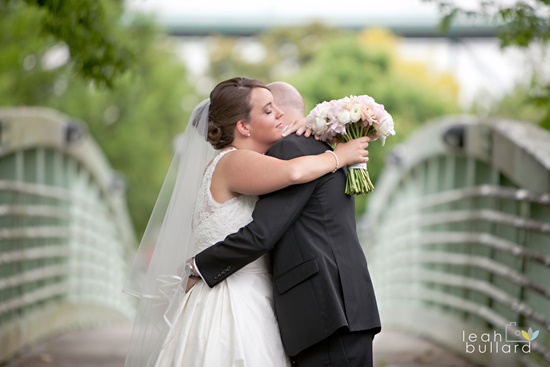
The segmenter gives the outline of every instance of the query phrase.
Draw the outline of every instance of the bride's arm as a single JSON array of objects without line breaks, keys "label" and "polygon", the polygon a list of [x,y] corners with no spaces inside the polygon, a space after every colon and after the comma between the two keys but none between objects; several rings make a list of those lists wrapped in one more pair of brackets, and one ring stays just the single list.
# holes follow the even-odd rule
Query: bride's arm
[{"label": "bride's arm", "polygon": [[[240,194],[255,195],[260,195],[275,191],[294,184],[309,182],[346,165],[365,162],[368,154],[367,150],[369,138],[363,137],[344,143],[338,144],[333,154],[328,152],[322,154],[298,157],[290,160],[283,160],[246,150],[238,150],[225,156],[218,165],[216,174],[223,179],[229,191]],[[338,168],[336,158],[334,154],[338,157]]]}]

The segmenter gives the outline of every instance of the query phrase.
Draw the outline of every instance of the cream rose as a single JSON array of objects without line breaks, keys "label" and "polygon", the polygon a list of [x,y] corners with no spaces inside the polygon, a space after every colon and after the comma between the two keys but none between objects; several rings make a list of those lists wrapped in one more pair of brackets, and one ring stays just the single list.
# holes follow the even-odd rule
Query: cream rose
[{"label": "cream rose", "polygon": [[361,113],[362,105],[360,104],[354,104],[350,112],[350,118],[351,122],[356,122],[360,120],[361,118]]}]

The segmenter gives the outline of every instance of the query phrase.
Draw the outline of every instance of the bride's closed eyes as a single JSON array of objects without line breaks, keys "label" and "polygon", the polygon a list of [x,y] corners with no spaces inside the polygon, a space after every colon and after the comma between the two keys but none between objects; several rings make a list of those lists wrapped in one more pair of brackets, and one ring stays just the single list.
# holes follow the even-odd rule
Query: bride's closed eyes
[{"label": "bride's closed eyes", "polygon": [[273,104],[269,103],[264,107],[264,113],[268,115],[274,112],[273,111],[272,105]]}]

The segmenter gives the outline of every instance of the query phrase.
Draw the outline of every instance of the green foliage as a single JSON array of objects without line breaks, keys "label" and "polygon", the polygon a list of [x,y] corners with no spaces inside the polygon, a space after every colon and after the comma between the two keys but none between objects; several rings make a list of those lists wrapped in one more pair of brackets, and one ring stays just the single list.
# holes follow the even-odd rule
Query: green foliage
[{"label": "green foliage", "polygon": [[501,4],[500,2],[483,0],[479,1],[479,6],[478,10],[466,10],[459,5],[443,0],[424,0],[422,1],[436,3],[443,15],[441,26],[443,31],[448,31],[457,17],[464,15],[469,18],[478,18],[487,19],[493,22],[498,28],[498,34],[501,40],[501,47],[515,46],[526,47],[532,43],[539,41],[546,42],[550,37],[550,21],[549,17],[550,5],[550,1],[546,0],[534,0],[528,3],[524,1],[517,1],[513,4],[507,5]]},{"label": "green foliage", "polygon": [[144,230],[173,154],[171,142],[177,134],[183,132],[190,110],[182,108],[183,104],[194,106],[200,99],[187,80],[187,73],[175,54],[174,48],[151,21],[138,17],[128,20],[126,25],[118,24],[111,29],[111,34],[133,50],[139,50],[139,54],[130,70],[118,78],[112,89],[102,88],[100,84],[77,77],[69,60],[49,67],[51,57],[68,52],[66,46],[52,36],[44,34],[35,26],[42,16],[41,10],[34,7],[19,6],[6,12],[0,12],[0,45],[3,56],[0,60],[0,106],[30,105],[52,107],[86,123],[91,133],[106,154],[114,169],[121,172],[126,181],[128,205],[138,236]]},{"label": "green foliage", "polygon": [[[515,47],[525,48],[536,43],[547,44],[550,37],[550,0],[517,1],[512,4],[505,5],[495,1],[479,1],[479,10],[473,11],[468,11],[445,0],[424,0],[422,1],[437,3],[443,15],[441,26],[443,31],[449,30],[456,18],[462,15],[469,17],[488,19],[495,24],[502,48]],[[531,104],[536,108],[544,111],[538,120],[541,127],[550,128],[550,84],[547,80],[533,83],[530,91],[525,94],[528,98],[527,102]]]},{"label": "green foliage", "polygon": [[41,62],[48,51],[54,46],[53,38],[41,38],[39,30],[34,26],[40,18],[39,12],[34,9],[19,9],[0,12],[0,41],[2,53],[0,60],[0,85],[1,95],[0,104],[5,105],[37,105],[55,93],[53,89],[57,75],[55,70],[46,70],[42,67]]},{"label": "green foliage", "polygon": [[87,80],[93,80],[99,85],[112,87],[115,79],[129,69],[134,60],[132,52],[114,36],[114,27],[110,24],[117,24],[121,11],[121,7],[118,1],[94,0],[67,1],[59,0],[0,0],[0,12],[14,14],[30,11],[33,12],[36,19],[36,23],[41,25],[41,34],[51,36],[56,40],[66,44],[70,52],[73,68],[80,76]]},{"label": "green foliage", "polygon": [[186,73],[179,60],[168,45],[164,45],[157,32],[151,24],[141,19],[132,25],[127,35],[128,41],[140,46],[140,58],[131,73],[121,78],[113,90],[98,89],[78,80],[70,90],[71,98],[61,98],[51,105],[71,115],[78,117],[87,122],[95,137],[109,158],[114,168],[121,171],[126,179],[128,203],[134,224],[139,234],[145,228],[171,159],[173,152],[171,143],[176,135],[183,132],[190,111],[182,110],[182,103],[186,97],[198,102],[193,89],[186,81]]},{"label": "green foliage", "polygon": [[543,16],[543,12],[539,7],[545,3],[546,11],[550,10],[550,2],[546,1],[539,1],[539,6],[532,6],[520,1],[515,6],[509,7],[502,7],[496,11],[497,22],[500,19],[499,32],[502,47],[514,46],[527,47],[533,42],[538,41],[547,41],[550,37],[550,20],[547,15]]}]

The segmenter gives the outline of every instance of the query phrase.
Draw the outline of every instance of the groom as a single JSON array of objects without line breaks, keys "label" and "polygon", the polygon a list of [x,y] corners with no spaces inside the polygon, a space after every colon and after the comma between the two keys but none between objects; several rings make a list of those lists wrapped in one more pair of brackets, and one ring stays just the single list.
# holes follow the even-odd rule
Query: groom
[{"label": "groom", "polygon": [[[195,256],[195,263],[204,281],[212,288],[238,270],[267,252],[271,251],[273,269],[274,303],[284,347],[294,365],[299,367],[342,366],[372,366],[372,339],[380,330],[380,323],[375,296],[365,257],[356,234],[354,198],[345,194],[346,170],[341,169],[311,182],[292,186],[261,197],[253,213],[253,222]],[[306,138],[292,134],[282,139],[269,150],[268,154],[281,159],[289,159],[308,154],[321,154],[331,147],[313,137]],[[269,85],[277,105],[285,112],[283,119],[286,124],[304,116],[305,109],[302,97],[296,89],[287,83],[277,82]]]}]

